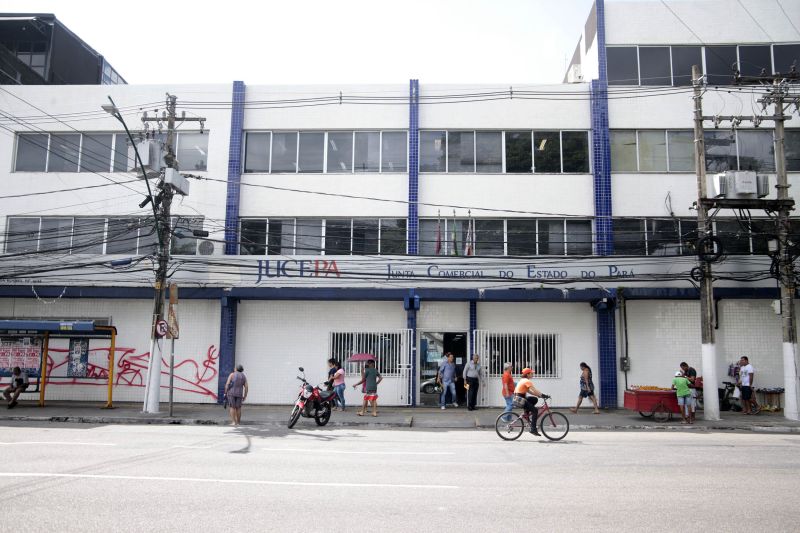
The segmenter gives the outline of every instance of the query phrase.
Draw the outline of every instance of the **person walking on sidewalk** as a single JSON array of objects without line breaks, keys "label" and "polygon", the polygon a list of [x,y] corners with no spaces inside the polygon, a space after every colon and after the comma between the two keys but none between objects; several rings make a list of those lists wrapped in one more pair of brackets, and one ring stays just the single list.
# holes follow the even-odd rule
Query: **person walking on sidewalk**
[{"label": "person walking on sidewalk", "polygon": [[570,408],[571,413],[577,413],[584,398],[589,398],[594,406],[593,414],[600,414],[598,403],[595,395],[591,369],[585,362],[581,362],[580,365],[581,373],[579,379],[580,391],[577,403],[575,408]]},{"label": "person walking on sidewalk", "polygon": [[678,403],[681,411],[682,420],[681,424],[689,424],[691,423],[689,415],[691,395],[688,379],[684,376],[682,371],[677,371],[672,382],[672,389],[676,391]]},{"label": "person walking on sidewalk", "polygon": [[382,376],[376,369],[374,360],[368,360],[362,374],[362,379],[357,383],[353,385],[354,390],[359,385],[364,384],[364,392],[362,408],[357,413],[358,417],[366,414],[368,403],[372,403],[373,411],[372,416],[377,418],[377,404],[378,396],[377,391],[378,385],[382,380]]},{"label": "person walking on sidewalk", "polygon": [[[345,403],[344,392],[346,387],[345,382],[345,372],[338,360],[334,361],[335,369],[333,377],[333,386],[338,398],[339,407],[341,411],[345,411],[346,404]],[[337,410],[337,407],[333,408]]]},{"label": "person walking on sidewalk", "polygon": [[454,361],[454,357],[452,353],[448,353],[447,361],[440,366],[438,374],[438,381],[442,386],[443,389],[440,396],[440,406],[443,411],[446,407],[446,401],[448,392],[450,392],[452,401],[454,407],[458,407],[456,392],[455,381],[456,369]]},{"label": "person walking on sidewalk", "polygon": [[27,373],[23,372],[20,367],[15,367],[12,369],[11,382],[3,391],[3,395],[8,405],[8,409],[12,409],[18,404],[17,400],[20,394],[28,388],[29,384],[29,378]]},{"label": "person walking on sidewalk", "polygon": [[241,413],[242,405],[248,393],[248,384],[246,376],[243,373],[243,367],[240,363],[236,368],[234,372],[229,375],[225,385],[226,397],[228,403],[231,420],[231,424],[237,426],[241,423]]},{"label": "person walking on sidewalk", "polygon": [[513,364],[507,361],[504,365],[504,371],[502,377],[502,392],[505,402],[505,406],[504,413],[509,413],[512,411],[515,385],[513,377]]},{"label": "person walking on sidewalk", "polygon": [[472,361],[468,362],[464,367],[463,376],[467,390],[467,407],[469,411],[476,410],[477,408],[478,391],[481,384],[481,377],[482,367],[479,363],[480,358],[478,354],[474,354]]}]

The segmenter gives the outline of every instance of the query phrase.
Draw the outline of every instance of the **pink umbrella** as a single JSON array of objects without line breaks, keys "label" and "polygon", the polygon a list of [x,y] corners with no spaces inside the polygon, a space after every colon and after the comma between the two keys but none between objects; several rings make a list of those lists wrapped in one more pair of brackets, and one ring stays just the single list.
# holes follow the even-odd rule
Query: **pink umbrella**
[{"label": "pink umbrella", "polygon": [[350,362],[355,362],[374,361],[376,357],[372,354],[368,353],[361,353],[352,355],[349,359]]}]

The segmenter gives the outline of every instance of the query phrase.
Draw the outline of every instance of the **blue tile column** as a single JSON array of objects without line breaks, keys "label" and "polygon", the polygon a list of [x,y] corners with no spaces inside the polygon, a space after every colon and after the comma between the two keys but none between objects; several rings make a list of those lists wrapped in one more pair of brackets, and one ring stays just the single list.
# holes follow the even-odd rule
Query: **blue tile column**
[{"label": "blue tile column", "polygon": [[409,103],[409,120],[408,149],[409,153],[408,186],[408,239],[407,254],[412,255],[418,255],[419,222],[418,211],[419,167],[419,81],[413,78],[410,82]]},{"label": "blue tile column", "polygon": [[414,289],[409,289],[408,295],[404,299],[404,308],[407,312],[407,329],[409,329],[411,338],[410,363],[410,374],[408,396],[410,400],[410,405],[414,408],[417,404],[417,392],[418,388],[417,383],[418,361],[417,338],[417,314],[420,304],[419,298],[415,293]]},{"label": "blue tile column", "polygon": [[[234,81],[232,91],[231,128],[229,144],[227,194],[226,200],[225,239],[224,255],[238,255],[238,236],[243,138],[243,122],[245,91],[245,85],[243,81]],[[218,402],[222,402],[225,382],[235,366],[235,348],[238,301],[224,296],[221,300],[219,361],[218,392]]]},{"label": "blue tile column", "polygon": [[[477,329],[477,300],[469,300],[469,317],[470,339],[470,357],[474,356],[476,352],[475,341],[475,333]],[[487,354],[478,354],[483,357]]]},{"label": "blue tile column", "polygon": [[597,339],[599,366],[600,394],[600,406],[606,408],[614,408],[618,407],[617,398],[617,358],[615,313],[613,300],[608,298],[608,302],[599,302],[595,307],[597,318]]}]

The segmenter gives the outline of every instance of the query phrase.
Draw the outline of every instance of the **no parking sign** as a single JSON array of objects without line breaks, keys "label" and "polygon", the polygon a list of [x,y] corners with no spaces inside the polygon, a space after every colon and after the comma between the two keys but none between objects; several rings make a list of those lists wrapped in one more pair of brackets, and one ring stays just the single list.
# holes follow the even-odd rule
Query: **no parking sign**
[{"label": "no parking sign", "polygon": [[155,328],[155,332],[157,337],[163,337],[167,334],[168,330],[168,325],[166,321],[161,319],[156,322]]}]

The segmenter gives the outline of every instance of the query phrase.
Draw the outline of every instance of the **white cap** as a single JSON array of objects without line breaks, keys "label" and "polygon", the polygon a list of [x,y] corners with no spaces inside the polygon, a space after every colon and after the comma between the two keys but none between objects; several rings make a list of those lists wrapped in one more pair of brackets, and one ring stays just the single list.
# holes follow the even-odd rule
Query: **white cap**
[{"label": "white cap", "polygon": [[683,372],[681,371],[677,371],[675,374],[676,377],[680,377],[683,376]]}]

